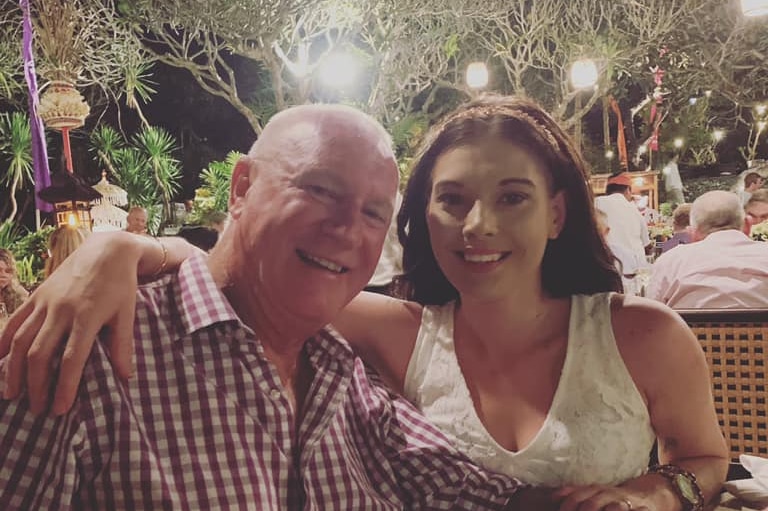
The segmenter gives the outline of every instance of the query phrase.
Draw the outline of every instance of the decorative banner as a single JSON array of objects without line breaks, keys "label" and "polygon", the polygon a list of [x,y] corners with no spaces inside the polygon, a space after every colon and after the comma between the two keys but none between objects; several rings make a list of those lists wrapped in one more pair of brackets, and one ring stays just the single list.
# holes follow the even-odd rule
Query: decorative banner
[{"label": "decorative banner", "polygon": [[37,113],[39,101],[32,43],[33,37],[33,32],[30,13],[29,0],[20,0],[19,4],[23,12],[23,39],[22,50],[24,62],[24,72],[28,88],[29,119],[30,123],[32,140],[32,153],[34,169],[35,193],[35,202],[38,210],[48,212],[53,211],[52,205],[39,198],[38,192],[51,184],[44,128],[41,120]]},{"label": "decorative banner", "polygon": [[627,171],[629,167],[628,164],[628,156],[622,115],[618,104],[614,97],[610,97],[610,105],[617,117],[617,146],[620,165],[623,170]]}]

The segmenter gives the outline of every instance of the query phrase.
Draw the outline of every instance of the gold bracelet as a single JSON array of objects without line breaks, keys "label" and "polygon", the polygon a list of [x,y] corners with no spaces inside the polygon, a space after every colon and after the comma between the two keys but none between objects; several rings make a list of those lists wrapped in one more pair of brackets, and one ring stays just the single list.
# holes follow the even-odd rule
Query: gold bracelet
[{"label": "gold bracelet", "polygon": [[165,272],[167,266],[168,258],[168,250],[165,244],[157,237],[153,237],[159,244],[162,250],[162,259],[160,264],[157,270],[152,274],[152,278],[156,278]]}]

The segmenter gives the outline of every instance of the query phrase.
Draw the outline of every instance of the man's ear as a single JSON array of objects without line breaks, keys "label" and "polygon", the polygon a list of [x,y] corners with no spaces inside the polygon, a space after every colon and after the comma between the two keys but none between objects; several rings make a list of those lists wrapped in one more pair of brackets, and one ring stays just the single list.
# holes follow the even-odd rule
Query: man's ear
[{"label": "man's ear", "polygon": [[552,216],[548,234],[548,239],[557,239],[559,236],[564,226],[566,219],[566,211],[567,207],[565,194],[565,190],[559,190],[550,200],[550,206],[552,209]]},{"label": "man's ear", "polygon": [[241,158],[236,164],[233,170],[231,181],[229,201],[228,207],[230,215],[234,218],[238,218],[243,206],[247,192],[250,188],[252,180],[252,174],[256,172],[255,166],[253,162],[245,158]]}]

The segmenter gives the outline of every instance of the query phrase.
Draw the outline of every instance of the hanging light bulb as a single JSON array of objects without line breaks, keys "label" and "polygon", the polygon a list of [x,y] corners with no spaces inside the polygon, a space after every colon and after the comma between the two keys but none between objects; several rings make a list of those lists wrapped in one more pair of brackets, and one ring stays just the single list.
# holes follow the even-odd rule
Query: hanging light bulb
[{"label": "hanging light bulb", "polygon": [[741,0],[741,4],[743,15],[749,17],[753,17],[762,16],[768,14],[768,0]]},{"label": "hanging light bulb", "polygon": [[489,73],[486,64],[482,62],[473,62],[468,65],[466,72],[466,83],[470,88],[479,89],[487,86],[489,79]]},{"label": "hanging light bulb", "polygon": [[594,61],[590,59],[582,59],[573,63],[571,69],[571,83],[575,89],[582,89],[592,87],[597,83],[598,77],[598,72],[597,67]]}]

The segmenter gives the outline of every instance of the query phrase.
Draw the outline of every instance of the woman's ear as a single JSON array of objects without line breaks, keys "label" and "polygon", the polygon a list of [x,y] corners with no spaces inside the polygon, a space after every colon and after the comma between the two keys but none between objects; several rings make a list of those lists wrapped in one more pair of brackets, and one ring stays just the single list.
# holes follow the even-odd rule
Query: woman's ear
[{"label": "woman's ear", "polygon": [[230,215],[234,218],[238,218],[246,195],[251,185],[253,177],[257,171],[256,166],[253,161],[246,157],[242,157],[236,164],[233,170],[231,181],[229,203],[228,207]]},{"label": "woman's ear", "polygon": [[548,234],[548,239],[557,239],[564,226],[566,219],[566,199],[564,190],[560,190],[550,199],[551,217]]}]

